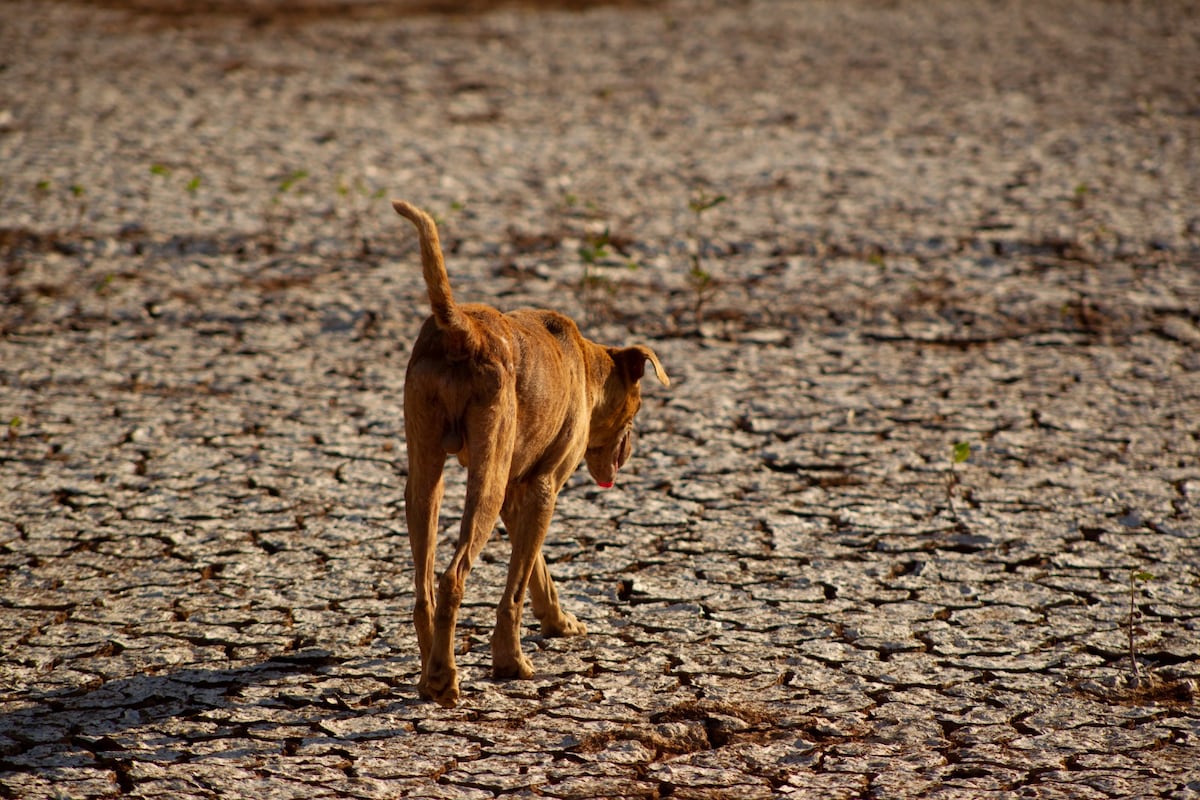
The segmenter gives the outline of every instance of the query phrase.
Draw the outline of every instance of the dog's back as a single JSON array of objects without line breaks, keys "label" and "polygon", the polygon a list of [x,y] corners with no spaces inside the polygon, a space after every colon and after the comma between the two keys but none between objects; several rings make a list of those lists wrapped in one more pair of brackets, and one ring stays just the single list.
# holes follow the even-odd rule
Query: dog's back
[{"label": "dog's back", "polygon": [[459,338],[444,329],[433,315],[426,320],[415,343],[406,374],[406,414],[417,416],[426,430],[439,430],[444,453],[457,455],[461,463],[469,465],[463,421],[471,405],[486,407],[496,404],[496,394],[511,385],[517,416],[517,428],[533,438],[525,442],[523,463],[514,463],[513,478],[554,450],[571,446],[577,449],[587,428],[572,418],[568,409],[585,406],[588,399],[582,395],[587,382],[582,372],[584,340],[572,319],[551,310],[522,309],[504,314],[486,305],[464,304],[456,308],[469,324],[478,325],[474,351],[465,354]]}]

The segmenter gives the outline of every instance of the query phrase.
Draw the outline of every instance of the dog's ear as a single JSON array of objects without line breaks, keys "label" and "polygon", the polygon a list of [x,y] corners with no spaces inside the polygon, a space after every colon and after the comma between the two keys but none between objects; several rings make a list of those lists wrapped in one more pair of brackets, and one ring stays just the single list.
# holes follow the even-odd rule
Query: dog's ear
[{"label": "dog's ear", "polygon": [[670,386],[670,380],[656,355],[650,348],[643,345],[635,345],[629,347],[612,349],[610,352],[615,363],[623,376],[631,383],[639,381],[645,373],[646,361],[650,362],[659,381],[665,386]]}]

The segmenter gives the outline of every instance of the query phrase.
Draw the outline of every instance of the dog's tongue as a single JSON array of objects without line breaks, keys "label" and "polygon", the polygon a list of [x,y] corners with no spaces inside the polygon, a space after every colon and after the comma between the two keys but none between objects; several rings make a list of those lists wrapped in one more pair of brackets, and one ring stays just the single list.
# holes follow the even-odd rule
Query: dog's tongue
[{"label": "dog's tongue", "polygon": [[601,480],[596,478],[597,485],[602,488],[609,489],[613,487],[617,475],[620,469],[620,464],[614,459],[612,467],[612,476],[607,480]]}]

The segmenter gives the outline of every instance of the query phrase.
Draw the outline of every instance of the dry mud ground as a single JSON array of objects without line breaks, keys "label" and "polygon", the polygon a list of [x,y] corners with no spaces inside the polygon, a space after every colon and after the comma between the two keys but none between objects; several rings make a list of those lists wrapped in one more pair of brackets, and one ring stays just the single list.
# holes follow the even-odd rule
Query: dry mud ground
[{"label": "dry mud ground", "polygon": [[[1189,2],[708,2],[527,4],[445,15],[446,3],[0,2],[0,797],[964,797],[1200,796],[1200,267],[1200,14]],[[565,309],[600,341],[652,343],[675,380],[670,390],[650,384],[635,458],[617,491],[599,492],[580,475],[564,491],[547,550],[567,606],[590,626],[587,638],[548,641],[527,628],[535,681],[491,681],[487,641],[508,547],[498,533],[471,578],[461,628],[465,702],[449,712],[419,701],[403,511],[402,369],[425,306],[412,234],[384,202],[392,194],[417,200],[440,217],[460,298]],[[456,476],[442,523],[451,539],[462,493]]]}]

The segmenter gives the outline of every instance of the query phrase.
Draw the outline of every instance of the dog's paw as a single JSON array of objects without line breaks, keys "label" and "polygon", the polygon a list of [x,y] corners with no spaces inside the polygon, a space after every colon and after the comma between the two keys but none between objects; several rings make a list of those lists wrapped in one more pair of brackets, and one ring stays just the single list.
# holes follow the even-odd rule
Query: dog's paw
[{"label": "dog's paw", "polygon": [[518,653],[514,656],[502,659],[495,659],[493,666],[493,676],[498,679],[512,679],[527,680],[533,678],[534,672],[532,661],[522,653]]},{"label": "dog's paw", "polygon": [[454,669],[449,671],[422,677],[418,684],[418,691],[421,697],[428,700],[432,700],[444,708],[451,708],[457,705],[460,695],[457,673]]},{"label": "dog's paw", "polygon": [[549,616],[545,619],[540,620],[540,627],[542,635],[548,637],[564,637],[585,635],[587,631],[586,625],[578,620],[573,614],[561,610],[557,615]]}]

